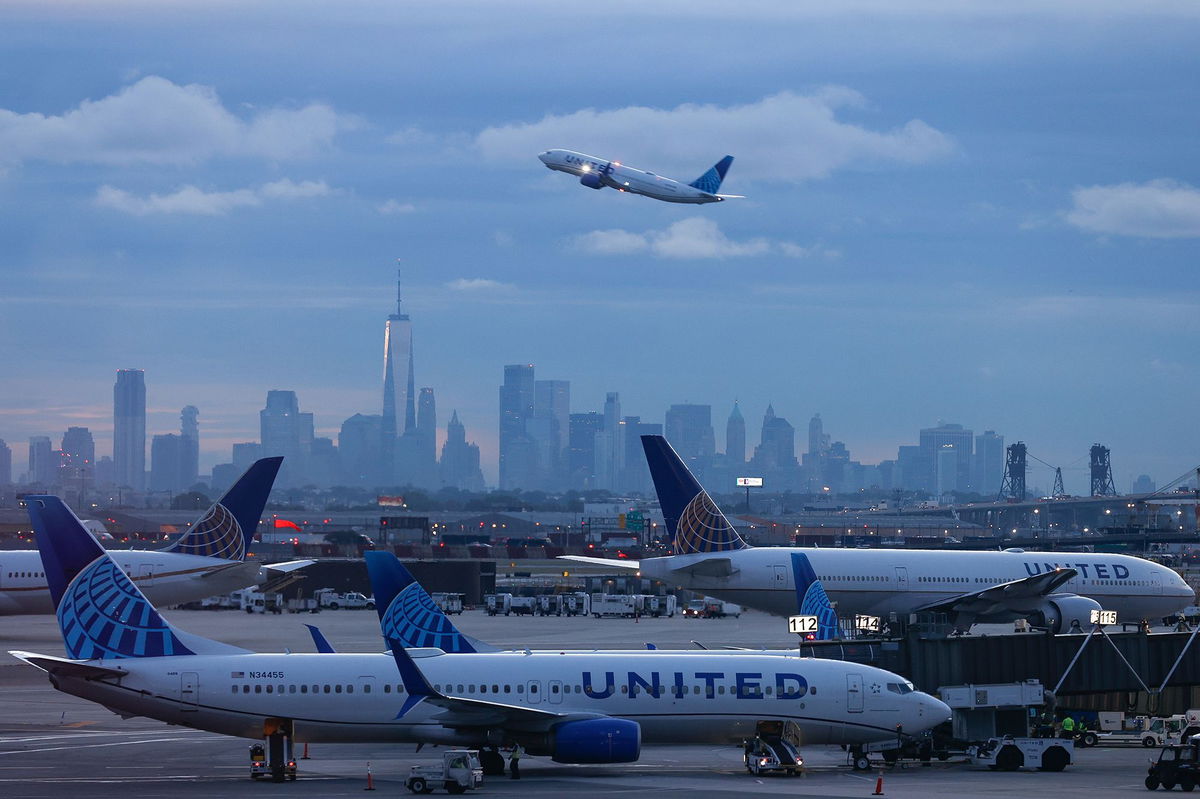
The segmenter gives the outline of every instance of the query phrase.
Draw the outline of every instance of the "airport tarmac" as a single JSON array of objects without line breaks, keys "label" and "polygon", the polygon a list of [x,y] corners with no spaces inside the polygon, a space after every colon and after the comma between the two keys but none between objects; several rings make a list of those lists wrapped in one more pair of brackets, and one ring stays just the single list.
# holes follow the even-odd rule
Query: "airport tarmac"
[{"label": "airport tarmac", "polygon": [[[248,778],[248,742],[137,718],[124,720],[97,705],[54,691],[43,673],[0,654],[0,795],[7,797],[61,797],[65,791],[91,797],[140,797],[261,796],[264,792],[327,797],[364,795],[368,761],[377,791],[407,795],[402,783],[410,765],[440,761],[439,749],[427,747],[417,754],[413,746],[343,744],[310,747],[310,759],[299,761],[299,780],[279,785]],[[873,795],[878,773],[854,773],[837,747],[807,747],[804,752],[809,769],[805,777],[754,777],[744,770],[740,746],[657,746],[644,748],[639,763],[604,766],[568,766],[529,756],[522,759],[522,781],[487,777],[482,792],[496,796],[560,796],[584,790],[590,796],[653,794],[657,796],[730,797],[752,794],[809,797],[863,797]],[[753,647],[794,645],[784,620],[751,611],[736,619],[611,619],[496,616],[472,610],[453,619],[464,632],[503,647],[558,648],[639,648],[649,641],[662,648],[690,648],[690,641]],[[1098,748],[1076,752],[1076,763],[1060,774],[1031,771],[999,773],[958,761],[883,771],[886,797],[1009,797],[1015,792],[1061,798],[1111,796],[1145,790],[1142,781],[1150,752],[1140,748]],[[317,623],[335,647],[343,651],[381,651],[376,614],[362,611],[328,611],[315,615],[250,615],[232,611],[170,611],[167,618],[185,630],[260,651],[315,651],[303,623]],[[56,622],[51,616],[0,617],[0,648],[63,655]]]}]

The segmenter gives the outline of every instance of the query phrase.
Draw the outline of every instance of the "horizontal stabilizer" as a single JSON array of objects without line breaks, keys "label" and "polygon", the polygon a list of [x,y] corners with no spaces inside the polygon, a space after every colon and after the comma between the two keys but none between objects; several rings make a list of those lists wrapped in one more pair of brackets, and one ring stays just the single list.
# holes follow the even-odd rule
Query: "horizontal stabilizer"
[{"label": "horizontal stabilizer", "polygon": [[597,557],[569,555],[562,555],[557,558],[566,560],[603,566],[634,570],[640,569],[640,562],[636,560],[624,559],[612,559]]},{"label": "horizontal stabilizer", "polygon": [[9,651],[10,655],[48,673],[62,676],[93,680],[119,678],[128,673],[125,669],[102,667],[58,657],[20,651]]},{"label": "horizontal stabilizer", "polygon": [[270,572],[274,572],[282,574],[298,570],[314,564],[317,561],[305,559],[307,560],[299,560],[269,564],[265,564],[262,568]]},{"label": "horizontal stabilizer", "polygon": [[710,558],[694,562],[690,564],[672,569],[672,572],[678,573],[682,572],[693,576],[720,577],[729,577],[738,570],[733,568],[731,559],[726,557]]}]

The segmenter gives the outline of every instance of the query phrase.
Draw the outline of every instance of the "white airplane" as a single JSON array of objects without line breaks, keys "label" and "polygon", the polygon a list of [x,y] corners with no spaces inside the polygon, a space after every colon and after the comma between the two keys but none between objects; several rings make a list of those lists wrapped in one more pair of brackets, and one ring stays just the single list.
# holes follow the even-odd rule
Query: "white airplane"
[{"label": "white airplane", "polygon": [[[260,459],[177,540],[162,550],[114,550],[110,553],[114,561],[159,605],[172,605],[222,594],[262,582],[270,576],[308,565],[313,561],[300,561],[264,566],[245,559],[282,460],[282,457]],[[39,550],[0,551],[0,615],[41,614],[55,612]]]},{"label": "white airplane", "polygon": [[551,170],[566,172],[580,177],[580,183],[592,189],[600,189],[606,186],[622,192],[637,194],[668,202],[692,204],[704,204],[744,197],[740,195],[726,195],[717,193],[733,159],[728,154],[700,177],[690,183],[685,184],[678,181],[611,161],[564,149],[552,149],[539,154],[538,158]]},{"label": "white airplane", "polygon": [[1113,610],[1123,620],[1162,619],[1195,602],[1195,591],[1173,570],[1141,558],[1113,554],[1028,552],[1016,549],[1001,551],[959,551],[785,547],[752,547],[743,540],[662,436],[642,436],[643,446],[675,554],[636,561],[564,556],[568,559],[639,570],[642,575],[781,616],[814,615],[820,619],[819,639],[838,636],[838,618],[933,611],[947,613],[961,630],[976,622],[1005,622],[1025,618],[1059,633],[1078,626],[1089,630],[1091,610]]},{"label": "white airplane", "polygon": [[[897,675],[876,668],[830,660],[746,653],[670,655],[661,653],[455,652],[432,646],[406,650],[402,642],[412,625],[437,633],[441,615],[423,590],[398,589],[390,553],[367,553],[375,597],[389,599],[380,627],[392,646],[391,654],[258,654],[186,633],[168,624],[63,503],[51,495],[26,499],[56,605],[68,658],[21,652],[9,653],[47,672],[56,689],[103,705],[124,716],[145,716],[178,725],[245,738],[310,742],[401,742],[488,746],[520,742],[531,753],[567,763],[613,763],[637,761],[642,743],[732,743],[753,735],[758,721],[791,721],[799,726],[805,743],[861,743],[921,732],[949,719],[950,708]],[[454,641],[444,637],[438,641],[454,650]]]}]

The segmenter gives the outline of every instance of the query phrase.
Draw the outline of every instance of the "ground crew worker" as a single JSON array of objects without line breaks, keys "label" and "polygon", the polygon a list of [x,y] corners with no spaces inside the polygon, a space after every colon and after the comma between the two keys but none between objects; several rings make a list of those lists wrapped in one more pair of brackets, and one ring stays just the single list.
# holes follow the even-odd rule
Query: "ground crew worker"
[{"label": "ground crew worker", "polygon": [[520,779],[519,761],[524,752],[523,748],[518,742],[512,749],[509,756],[510,766],[510,779]]},{"label": "ground crew worker", "polygon": [[1075,723],[1073,719],[1069,715],[1064,717],[1062,724],[1062,738],[1072,738],[1074,733]]}]

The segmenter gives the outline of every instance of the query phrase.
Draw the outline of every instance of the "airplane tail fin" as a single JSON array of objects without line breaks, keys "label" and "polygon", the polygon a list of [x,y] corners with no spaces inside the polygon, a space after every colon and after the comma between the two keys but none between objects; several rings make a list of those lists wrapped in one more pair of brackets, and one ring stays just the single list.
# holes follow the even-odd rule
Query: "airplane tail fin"
[{"label": "airplane tail fin", "polygon": [[186,655],[246,651],[175,630],[158,612],[135,584],[113,560],[61,499],[50,495],[30,495],[25,498],[68,656],[80,660]]},{"label": "airplane tail fin", "polygon": [[642,435],[642,443],[668,531],[673,541],[675,554],[710,553],[744,549],[749,547],[690,472],[678,455],[664,437],[656,435]]},{"label": "airplane tail fin", "polygon": [[818,625],[816,636],[817,640],[827,640],[840,636],[840,629],[837,614],[830,601],[806,554],[802,553],[792,553],[791,558],[799,614],[816,616]]},{"label": "airplane tail fin", "polygon": [[281,456],[257,460],[212,507],[185,533],[162,551],[220,558],[233,561],[243,561],[250,548],[257,526],[283,459]]},{"label": "airplane tail fin", "polygon": [[732,155],[727,155],[718,162],[700,177],[687,185],[710,194],[717,194],[729,168],[734,159]]},{"label": "airplane tail fin", "polygon": [[474,653],[479,651],[476,643],[460,632],[393,553],[382,551],[369,551],[364,554],[384,638],[389,641],[397,641],[407,648],[434,647],[453,653]]}]

